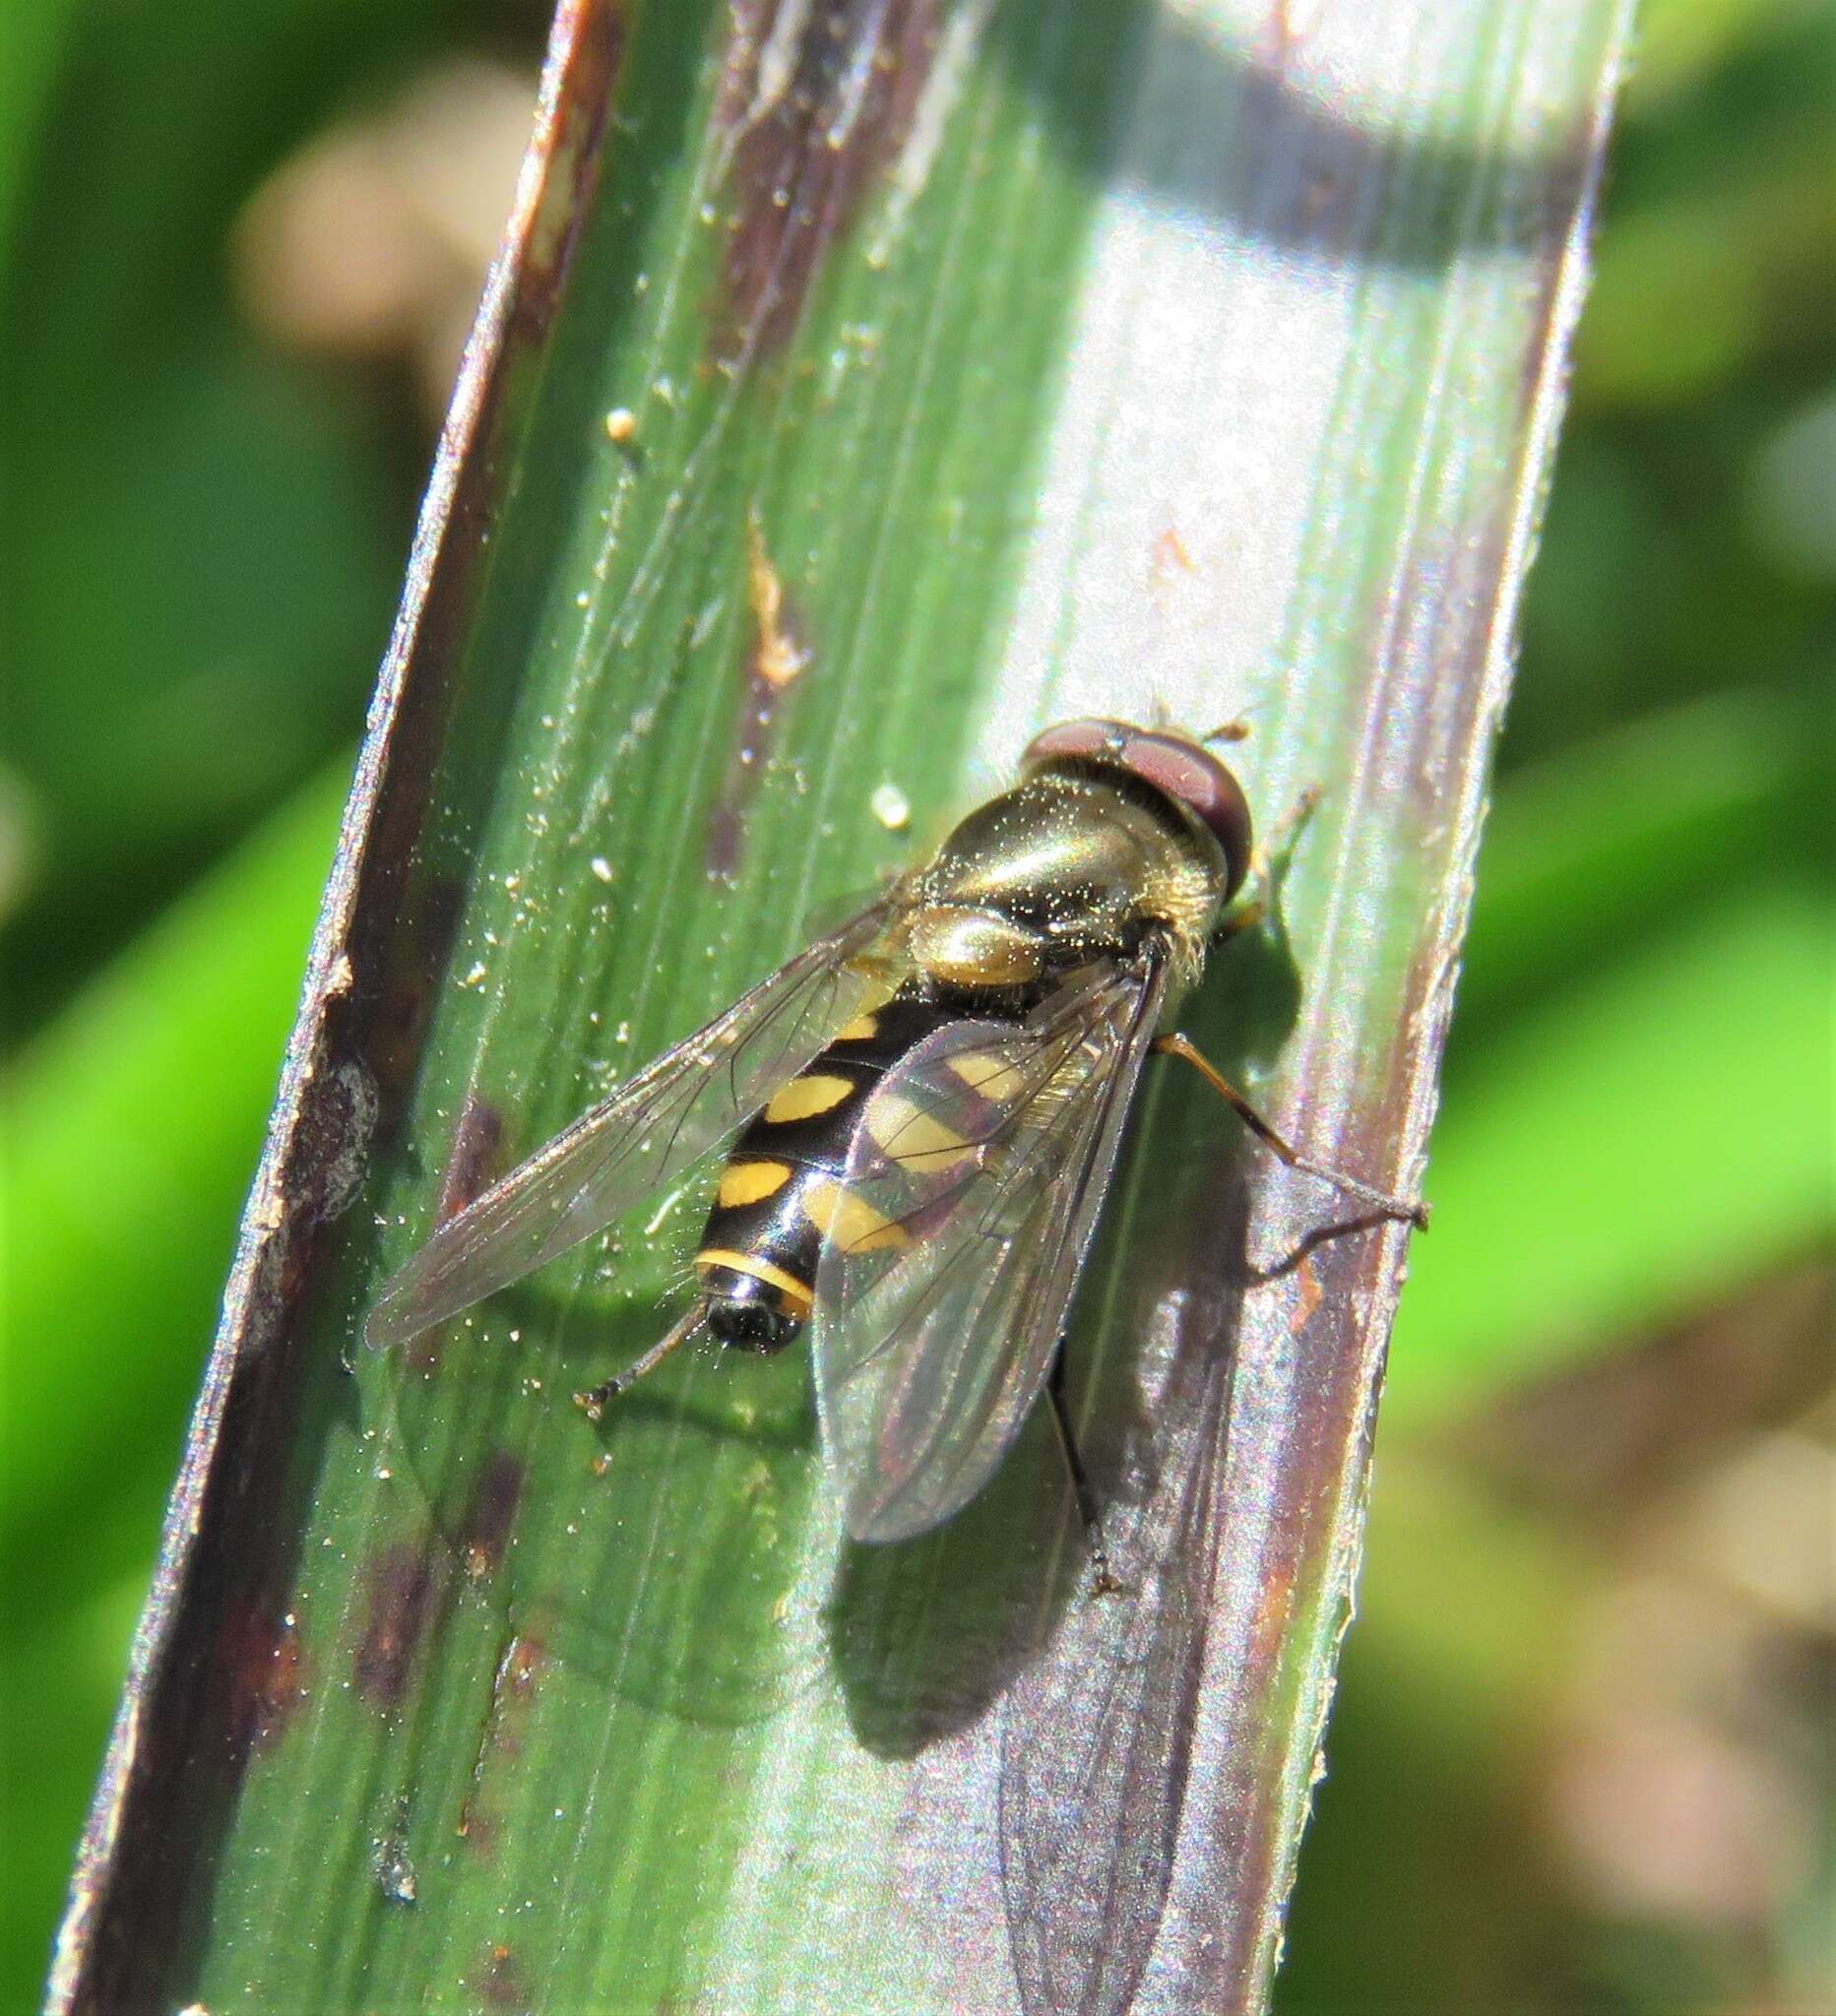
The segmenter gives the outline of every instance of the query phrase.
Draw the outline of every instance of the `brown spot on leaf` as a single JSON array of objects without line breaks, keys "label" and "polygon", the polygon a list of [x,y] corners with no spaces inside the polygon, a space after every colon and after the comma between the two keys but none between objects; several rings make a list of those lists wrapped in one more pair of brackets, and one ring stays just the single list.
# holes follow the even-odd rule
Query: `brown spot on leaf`
[{"label": "brown spot on leaf", "polygon": [[492,1947],[476,1982],[476,1992],[483,2005],[492,2010],[526,2011],[532,2007],[527,1988],[521,1978],[521,1971],[512,1948],[501,1943]]},{"label": "brown spot on leaf", "polygon": [[704,855],[704,866],[709,876],[724,879],[729,879],[737,867],[742,836],[742,822],[738,808],[724,800],[715,806],[710,814]]},{"label": "brown spot on leaf", "polygon": [[437,1209],[436,1224],[441,1226],[471,1205],[494,1180],[498,1155],[503,1141],[504,1125],[502,1112],[489,1102],[469,1093],[455,1134],[446,1168]]},{"label": "brown spot on leaf", "polygon": [[251,1753],[270,1747],[282,1739],[308,1691],[306,1661],[295,1612],[288,1610],[277,1614],[272,1608],[235,1608],[228,1612],[220,1631],[219,1656],[230,1681],[225,1728],[231,1754],[237,1766]]},{"label": "brown spot on leaf", "polygon": [[436,1590],[435,1558],[429,1546],[404,1544],[387,1549],[370,1567],[364,1632],[353,1661],[353,1681],[359,1694],[383,1707],[396,1707],[404,1696],[414,1659],[434,1613]]},{"label": "brown spot on leaf", "polygon": [[733,201],[724,264],[727,321],[717,333],[717,352],[728,364],[748,364],[788,338],[830,248],[846,230],[867,192],[895,158],[911,128],[916,103],[934,57],[943,10],[935,0],[736,0],[718,120],[728,133],[728,182]]},{"label": "brown spot on leaf", "polygon": [[500,1449],[490,1456],[474,1490],[460,1535],[460,1545],[469,1573],[475,1580],[494,1571],[501,1561],[505,1544],[516,1515],[526,1475],[523,1463]]}]

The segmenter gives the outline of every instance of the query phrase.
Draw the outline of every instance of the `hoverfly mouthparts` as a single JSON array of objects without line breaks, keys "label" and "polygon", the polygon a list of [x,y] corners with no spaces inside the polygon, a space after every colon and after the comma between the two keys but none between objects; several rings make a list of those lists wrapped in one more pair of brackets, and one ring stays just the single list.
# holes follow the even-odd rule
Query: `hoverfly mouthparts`
[{"label": "hoverfly mouthparts", "polygon": [[1074,1445],[1050,1379],[1141,1068],[1156,1050],[1192,1064],[1270,1151],[1389,1216],[1424,1223],[1424,1207],[1308,1161],[1269,1126],[1183,1037],[1162,1033],[1166,1011],[1200,976],[1212,943],[1261,913],[1257,904],[1223,914],[1249,870],[1251,818],[1236,778],[1196,740],[1095,718],[1054,726],[1032,741],[1016,784],[962,819],[928,861],[662,1056],[437,1230],[386,1286],[365,1326],[373,1347],[400,1346],[612,1224],[704,1159],[721,1155],[687,1312],[636,1364],[577,1399],[594,1420],[635,1378],[701,1334],[747,1351],[777,1351],[809,1329],[823,1451],[855,1540],[909,1539],[950,1517],[986,1482],[1040,1397],[1051,1397],[1075,1475]]},{"label": "hoverfly mouthparts", "polygon": [[1022,760],[1023,772],[1053,760],[1070,758],[1108,763],[1132,773],[1190,811],[1214,836],[1224,852],[1228,870],[1224,893],[1225,901],[1235,895],[1248,874],[1253,830],[1246,798],[1233,771],[1201,743],[1176,732],[1145,729],[1103,718],[1085,718],[1051,727],[1033,739]]}]

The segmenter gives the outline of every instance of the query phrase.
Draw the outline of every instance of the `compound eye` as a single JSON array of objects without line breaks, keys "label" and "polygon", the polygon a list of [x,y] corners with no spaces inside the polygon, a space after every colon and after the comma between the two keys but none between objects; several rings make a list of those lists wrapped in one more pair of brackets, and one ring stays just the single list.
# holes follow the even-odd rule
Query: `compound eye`
[{"label": "compound eye", "polygon": [[1186,806],[1216,837],[1228,866],[1226,900],[1235,895],[1247,874],[1252,847],[1252,824],[1244,793],[1233,772],[1207,748],[1180,735],[1140,728],[1111,721],[1089,718],[1055,725],[1037,736],[1026,752],[1025,769],[1053,758],[1082,757],[1108,761],[1128,769],[1166,795]]},{"label": "compound eye", "polygon": [[1229,868],[1226,900],[1235,895],[1247,874],[1252,843],[1251,818],[1244,793],[1234,773],[1208,749],[1177,736],[1149,731],[1132,733],[1120,756],[1127,767],[1168,795],[1186,805],[1217,838]]},{"label": "compound eye", "polygon": [[1021,766],[1024,773],[1045,762],[1064,758],[1094,758],[1119,763],[1129,739],[1141,732],[1124,724],[1101,718],[1082,718],[1051,726],[1036,736],[1025,751]]}]

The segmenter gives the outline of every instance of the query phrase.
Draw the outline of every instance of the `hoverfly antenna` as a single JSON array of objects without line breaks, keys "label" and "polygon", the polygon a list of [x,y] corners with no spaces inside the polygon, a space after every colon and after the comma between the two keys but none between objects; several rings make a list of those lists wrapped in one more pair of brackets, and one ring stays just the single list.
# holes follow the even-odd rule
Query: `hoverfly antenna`
[{"label": "hoverfly antenna", "polygon": [[1249,718],[1251,710],[1246,708],[1236,717],[1216,726],[1197,738],[1200,745],[1208,747],[1214,743],[1235,744],[1247,740],[1253,730]]}]

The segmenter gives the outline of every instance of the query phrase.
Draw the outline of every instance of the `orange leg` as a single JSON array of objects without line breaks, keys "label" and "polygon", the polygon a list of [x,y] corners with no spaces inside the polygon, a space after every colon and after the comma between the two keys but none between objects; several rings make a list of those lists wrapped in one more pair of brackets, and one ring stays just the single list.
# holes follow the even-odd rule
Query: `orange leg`
[{"label": "orange leg", "polygon": [[1420,1229],[1426,1229],[1429,1212],[1424,1202],[1394,1197],[1352,1176],[1304,1158],[1257,1112],[1244,1097],[1234,1088],[1186,1037],[1176,1032],[1157,1038],[1152,1047],[1158,1052],[1181,1059],[1197,1071],[1207,1084],[1232,1106],[1246,1127],[1272,1152],[1289,1166],[1318,1176],[1390,1217],[1412,1223]]}]

